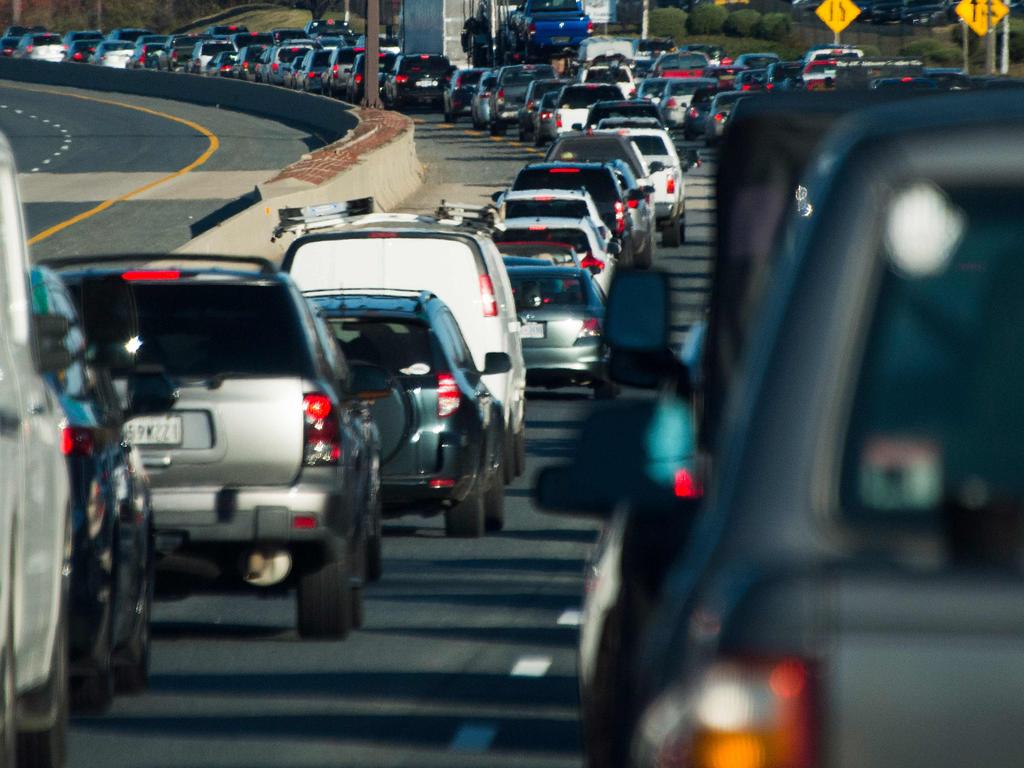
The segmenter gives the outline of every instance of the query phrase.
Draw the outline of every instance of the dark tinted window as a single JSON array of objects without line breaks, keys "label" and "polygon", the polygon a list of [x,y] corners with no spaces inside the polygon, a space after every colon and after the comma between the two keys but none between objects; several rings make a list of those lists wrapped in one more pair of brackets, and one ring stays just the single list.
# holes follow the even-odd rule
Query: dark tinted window
[{"label": "dark tinted window", "polygon": [[361,51],[354,48],[343,48],[337,50],[336,57],[337,64],[351,64],[354,60],[357,54],[361,52]]},{"label": "dark tinted window", "polygon": [[439,56],[427,56],[425,57],[415,56],[403,58],[400,65],[400,71],[404,73],[409,73],[443,75],[447,74],[450,69],[450,63],[446,58]]},{"label": "dark tinted window", "polygon": [[87,338],[102,344],[113,344],[125,349],[135,348],[134,365],[161,365],[172,376],[209,376],[219,374],[311,376],[313,372],[312,358],[297,309],[284,285],[263,285],[162,283],[125,283],[117,278],[87,282],[73,289],[85,325]]},{"label": "dark tinted window", "polygon": [[545,78],[550,78],[554,76],[554,70],[549,66],[539,66],[541,67],[521,68],[512,68],[504,70],[500,75],[500,84],[507,86],[525,85],[536,79]]},{"label": "dark tinted window", "polygon": [[606,85],[597,87],[575,86],[565,88],[559,101],[559,107],[575,109],[589,107],[598,101],[621,98],[621,91],[615,86]]},{"label": "dark tinted window", "polygon": [[[394,373],[404,373],[408,375],[422,375],[433,370],[437,362],[428,327],[423,324],[406,320],[345,318],[329,318],[328,324],[336,340],[349,362],[363,362],[381,366]],[[417,372],[413,367],[426,365],[428,369]]]},{"label": "dark tinted window", "polygon": [[1020,258],[1020,243],[1024,235],[1024,209],[1017,189],[992,186],[944,190],[957,213],[942,216],[954,237],[953,253],[947,259],[938,247],[908,249],[916,258],[888,259],[864,353],[846,439],[841,495],[844,512],[874,518],[901,516],[934,520],[947,504],[1010,505],[1019,509],[1024,499],[1024,441],[1024,412],[1019,399],[1024,387],[1024,358],[1016,352],[1024,322],[1024,263]]},{"label": "dark tinted window", "polygon": [[62,45],[62,39],[60,36],[53,34],[48,34],[46,35],[36,35],[33,39],[33,44],[37,46],[50,45]]},{"label": "dark tinted window", "polygon": [[314,67],[325,67],[329,64],[330,52],[328,51],[318,50],[313,52],[312,61],[310,65]]},{"label": "dark tinted window", "polygon": [[643,156],[664,156],[669,155],[669,149],[662,136],[655,135],[635,135],[630,137],[631,140],[637,147]]},{"label": "dark tinted window", "polygon": [[652,104],[646,103],[639,103],[634,105],[594,105],[588,117],[588,123],[596,125],[601,119],[612,117],[649,117],[661,120],[657,107]]},{"label": "dark tinted window", "polygon": [[686,69],[698,69],[706,67],[708,63],[707,57],[701,53],[691,52],[683,52],[675,54],[668,54],[661,57],[657,63],[658,68],[663,70]]},{"label": "dark tinted window", "polygon": [[[551,161],[574,162],[606,162],[619,159],[623,160],[632,166],[636,161],[635,157],[628,144],[612,137],[584,136],[577,138],[570,138],[559,141],[552,149],[548,157]],[[639,172],[640,168],[633,169]]]},{"label": "dark tinted window", "polygon": [[578,9],[577,0],[532,0],[530,6],[532,11],[539,12],[549,12],[558,11],[562,12],[569,11],[574,11]]},{"label": "dark tinted window", "polygon": [[519,173],[512,189],[586,189],[598,204],[610,205],[613,201],[618,199],[618,192],[610,172],[605,169],[558,168],[548,169],[526,168]]},{"label": "dark tinted window", "polygon": [[484,72],[477,70],[464,72],[459,74],[457,83],[458,87],[467,87],[479,83]]},{"label": "dark tinted window", "polygon": [[585,233],[578,229],[560,228],[528,229],[510,228],[502,232],[495,232],[495,242],[508,242],[519,243],[533,241],[559,243],[570,245],[579,253],[587,253],[590,249],[590,243]]},{"label": "dark tinted window", "polygon": [[221,52],[230,51],[234,51],[235,49],[234,45],[230,43],[225,42],[223,43],[204,43],[202,47],[202,55],[214,55]]},{"label": "dark tinted window", "polygon": [[280,49],[278,53],[278,61],[282,63],[289,63],[298,58],[304,57],[309,50],[309,48],[295,47],[286,48]]},{"label": "dark tinted window", "polygon": [[542,216],[551,217],[564,217],[580,219],[588,216],[588,206],[584,200],[546,199],[539,200],[514,200],[506,203],[505,218],[510,219],[518,217]]},{"label": "dark tinted window", "polygon": [[585,82],[590,83],[612,83],[629,82],[629,74],[626,70],[619,68],[615,68],[596,67],[588,70],[585,78]]},{"label": "dark tinted window", "polygon": [[510,277],[517,310],[523,310],[554,306],[581,306],[587,304],[585,288],[578,277],[551,277],[518,274],[513,270]]}]

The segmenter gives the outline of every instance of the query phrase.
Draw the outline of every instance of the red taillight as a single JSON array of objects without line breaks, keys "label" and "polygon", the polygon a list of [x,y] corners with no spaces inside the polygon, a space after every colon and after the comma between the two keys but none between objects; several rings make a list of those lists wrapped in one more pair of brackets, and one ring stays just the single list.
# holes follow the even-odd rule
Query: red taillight
[{"label": "red taillight", "polygon": [[230,65],[224,64],[226,65],[221,65],[220,70],[220,71],[225,72],[231,71],[232,69],[232,65]]},{"label": "red taillight", "polygon": [[558,167],[549,169],[549,173],[563,173],[561,174],[570,173],[576,174],[580,173],[580,169],[576,168],[571,168]]},{"label": "red taillight", "polygon": [[625,230],[625,205],[620,201],[616,201],[614,204],[615,218],[615,233],[621,235]]},{"label": "red taillight", "polygon": [[913,78],[908,76],[907,76],[900,78],[900,82],[905,83],[909,83],[913,82]]},{"label": "red taillight", "polygon": [[596,318],[588,318],[583,321],[580,331],[578,331],[577,340],[583,339],[600,337],[601,333],[601,328],[600,321]]},{"label": "red taillight", "polygon": [[557,128],[561,128],[563,124],[562,119],[560,113],[556,116],[556,126]]},{"label": "red taillight", "polygon": [[675,473],[674,482],[674,493],[677,498],[700,498],[702,495],[702,488],[700,483],[689,470],[685,468],[681,468]]},{"label": "red taillight", "polygon": [[87,457],[92,455],[94,450],[94,437],[91,430],[87,428],[73,427],[67,426],[61,430],[61,453],[66,456],[82,456]]},{"label": "red taillight", "polygon": [[78,61],[82,60],[82,56],[81,52],[77,52],[72,55],[72,59]]},{"label": "red taillight", "polygon": [[317,528],[317,520],[315,516],[309,515],[297,515],[292,518],[292,528],[299,530],[308,530]]},{"label": "red taillight", "polygon": [[33,51],[33,47],[34,46],[31,45],[27,46],[26,51],[27,52],[31,53]]},{"label": "red taillight", "polygon": [[372,232],[368,233],[367,237],[371,239],[390,239],[397,238],[397,234],[394,232],[389,232],[386,231],[382,232]]},{"label": "red taillight", "polygon": [[545,225],[529,225],[529,231],[547,231],[547,226]]},{"label": "red taillight", "polygon": [[592,36],[594,27],[592,21],[588,21],[587,30],[587,34]]},{"label": "red taillight", "polygon": [[123,280],[127,281],[150,280],[175,280],[180,278],[181,273],[177,270],[135,270],[123,272],[121,276]]},{"label": "red taillight", "polygon": [[361,83],[363,79],[363,75],[361,74],[357,74],[353,77],[356,84],[357,84]]},{"label": "red taillight", "polygon": [[628,200],[627,204],[630,209],[634,209],[638,208],[638,203],[640,202],[636,199],[631,199],[629,200]]},{"label": "red taillight", "polygon": [[535,105],[535,103],[533,100],[529,100],[526,105],[526,109],[532,111]]},{"label": "red taillight", "polygon": [[536,23],[530,23],[528,27],[528,31],[530,35],[532,35],[536,33],[537,28]]},{"label": "red taillight", "polygon": [[456,381],[453,375],[449,373],[438,373],[436,377],[437,385],[437,415],[442,418],[447,417],[455,413],[458,409],[460,403],[461,395]]},{"label": "red taillight", "polygon": [[319,75],[315,72],[312,71],[308,73],[308,79],[314,79]]},{"label": "red taillight", "polygon": [[749,84],[744,84],[742,85],[741,86],[741,91],[751,91],[753,87]]},{"label": "red taillight", "polygon": [[497,304],[492,282],[488,274],[479,276],[479,283],[483,315],[485,317],[496,317],[498,312]]},{"label": "red taillight", "polygon": [[399,74],[395,76],[396,83],[401,84],[408,82],[408,76],[403,74]]},{"label": "red taillight", "polygon": [[178,58],[178,51],[174,50],[171,55],[171,59],[176,61]]},{"label": "red taillight", "polygon": [[726,117],[726,113],[720,112],[715,114],[713,119],[717,122],[721,123],[725,121]]},{"label": "red taillight", "polygon": [[[598,259],[588,252],[580,262],[580,266],[585,269],[591,270],[593,272],[600,272],[604,270],[605,266],[604,262]],[[594,322],[597,322],[595,318]]]},{"label": "red taillight", "polygon": [[272,71],[277,72],[279,69],[279,63],[277,62],[273,62],[271,66]]},{"label": "red taillight", "polygon": [[337,464],[341,454],[339,425],[337,419],[332,417],[333,405],[328,396],[318,393],[305,394],[303,400],[304,436],[304,464],[309,466]]},{"label": "red taillight", "polygon": [[433,489],[438,489],[451,488],[455,486],[455,480],[451,478],[437,478],[429,480],[429,487]]},{"label": "red taillight", "polygon": [[696,107],[691,107],[688,112],[689,116],[693,119],[699,118],[699,111]]},{"label": "red taillight", "polygon": [[760,768],[810,768],[818,763],[814,690],[815,686],[811,665],[802,658],[724,660],[714,663],[696,684],[692,699],[683,707],[674,695],[666,696],[644,718],[652,723],[661,716],[668,716],[657,744],[652,745],[654,754],[645,755],[645,764],[699,768],[717,768],[721,766],[756,766]]},{"label": "red taillight", "polygon": [[675,108],[679,105],[675,98],[669,98],[666,102],[666,108]]},{"label": "red taillight", "polygon": [[499,102],[503,102],[505,99],[505,92],[503,88],[502,88],[497,91],[496,97]]},{"label": "red taillight", "polygon": [[332,71],[334,75],[337,75],[339,71],[339,66],[336,62],[332,67]]},{"label": "red taillight", "polygon": [[676,185],[675,178],[670,176],[667,180],[666,185],[666,193],[671,194],[675,194]]}]

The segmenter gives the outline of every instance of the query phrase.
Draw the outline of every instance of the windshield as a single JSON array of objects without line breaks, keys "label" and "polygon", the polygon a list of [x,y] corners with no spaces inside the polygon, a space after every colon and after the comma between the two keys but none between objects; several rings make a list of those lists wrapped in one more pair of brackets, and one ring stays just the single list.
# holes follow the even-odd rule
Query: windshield
[{"label": "windshield", "polygon": [[447,74],[450,68],[448,60],[442,57],[416,56],[403,58],[400,67],[400,71],[404,73],[429,74],[437,76],[442,76]]},{"label": "windshield", "polygon": [[708,58],[703,54],[695,52],[682,52],[680,53],[663,55],[658,61],[656,66],[661,70],[674,70],[679,69],[683,70],[702,69],[708,65]]},{"label": "windshield", "polygon": [[556,167],[554,168],[528,168],[521,171],[517,176],[513,186],[514,190],[533,189],[566,189],[571,190],[586,189],[598,204],[609,204],[619,196],[610,172],[605,169],[587,169]]},{"label": "windshield", "polygon": [[640,152],[645,158],[651,156],[666,156],[670,155],[670,151],[663,137],[658,135],[630,135],[629,138],[637,147]]},{"label": "windshield", "polygon": [[522,217],[537,216],[584,219],[590,214],[585,200],[571,199],[556,199],[545,196],[539,196],[529,200],[511,200],[505,203],[505,219],[512,219]]},{"label": "windshield", "polygon": [[530,7],[533,12],[553,12],[555,11],[562,12],[576,11],[578,8],[578,0],[530,0]]},{"label": "windshield", "polygon": [[532,241],[565,244],[572,246],[578,253],[590,253],[590,242],[585,233],[578,229],[570,228],[549,227],[542,225],[538,225],[527,228],[510,228],[497,236],[496,242],[502,242],[519,243]]},{"label": "windshield", "polygon": [[630,80],[628,71],[620,68],[591,68],[586,72],[585,82],[606,83],[612,83],[629,82]]},{"label": "windshield", "polygon": [[587,301],[584,287],[580,278],[539,276],[533,273],[527,274],[517,273],[514,269],[510,275],[516,307],[520,311],[538,308],[579,307],[586,305]]},{"label": "windshield", "polygon": [[501,85],[506,86],[519,86],[526,85],[537,79],[553,77],[554,73],[550,67],[536,67],[528,69],[512,68],[503,71],[499,76]]},{"label": "windshield", "polygon": [[563,89],[559,106],[563,108],[574,109],[586,108],[599,101],[612,99],[621,98],[621,93],[617,87],[610,86],[584,87],[574,86]]}]

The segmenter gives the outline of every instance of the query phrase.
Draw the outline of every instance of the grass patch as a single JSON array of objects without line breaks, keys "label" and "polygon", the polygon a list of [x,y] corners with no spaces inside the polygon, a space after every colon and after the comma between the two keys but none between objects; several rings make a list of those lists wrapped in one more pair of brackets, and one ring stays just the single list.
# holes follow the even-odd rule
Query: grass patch
[{"label": "grass patch", "polygon": [[[308,10],[283,7],[273,9],[251,10],[240,11],[237,15],[229,15],[218,21],[217,24],[236,24],[245,25],[249,30],[263,32],[276,28],[302,28],[312,17]],[[350,13],[350,25],[353,30],[360,31],[364,28],[364,21],[362,17]],[[184,28],[184,32],[200,31],[210,25],[206,22],[195,22]],[[343,12],[334,13],[328,12],[325,17],[343,19]]]}]

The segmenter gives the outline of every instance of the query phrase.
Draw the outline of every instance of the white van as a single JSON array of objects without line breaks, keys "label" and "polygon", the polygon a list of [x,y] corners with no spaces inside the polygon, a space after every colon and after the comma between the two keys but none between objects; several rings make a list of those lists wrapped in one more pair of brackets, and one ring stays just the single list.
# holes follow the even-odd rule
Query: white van
[{"label": "white van", "polygon": [[[17,728],[18,764],[54,768],[64,764],[68,708],[68,615],[70,516],[69,481],[66,459],[62,453],[62,411],[40,374],[65,368],[70,360],[64,341],[68,330],[67,320],[50,314],[32,318],[29,297],[28,257],[12,152],[6,139],[0,136],[0,372],[0,509],[0,603],[0,737],[6,745],[14,742]],[[14,713],[2,712],[4,706],[15,707]]]},{"label": "white van", "polygon": [[471,228],[445,224],[429,217],[400,214],[372,214],[346,219],[344,224],[297,238],[287,250],[282,265],[304,292],[343,289],[389,290],[430,290],[446,303],[455,315],[480,371],[487,352],[506,352],[513,362],[511,372],[483,377],[490,391],[502,403],[505,422],[505,477],[507,482],[525,470],[525,368],[512,289],[500,254],[490,236]]}]

